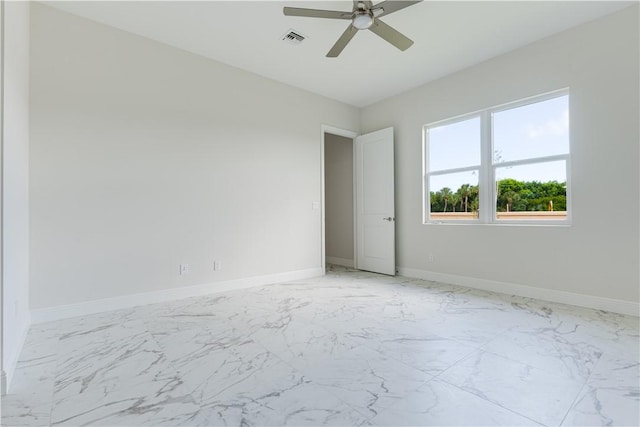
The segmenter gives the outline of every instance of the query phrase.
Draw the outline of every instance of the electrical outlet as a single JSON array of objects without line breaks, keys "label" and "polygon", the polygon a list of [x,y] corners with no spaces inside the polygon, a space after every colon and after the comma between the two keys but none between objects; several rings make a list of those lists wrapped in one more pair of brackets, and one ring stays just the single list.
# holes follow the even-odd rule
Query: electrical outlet
[{"label": "electrical outlet", "polygon": [[435,257],[431,252],[428,256],[428,260],[429,262],[433,262],[435,261]]},{"label": "electrical outlet", "polygon": [[214,271],[218,271],[221,270],[221,262],[216,260],[215,262],[214,260],[214,266],[213,264]]},{"label": "electrical outlet", "polygon": [[185,275],[189,273],[189,264],[180,264],[180,275]]}]

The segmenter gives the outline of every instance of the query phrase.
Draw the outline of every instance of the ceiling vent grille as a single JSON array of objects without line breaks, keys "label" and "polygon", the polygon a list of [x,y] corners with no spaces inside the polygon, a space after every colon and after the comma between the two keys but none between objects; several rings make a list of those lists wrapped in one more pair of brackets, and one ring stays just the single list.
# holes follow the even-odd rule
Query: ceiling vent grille
[{"label": "ceiling vent grille", "polygon": [[296,31],[290,29],[283,35],[281,39],[291,44],[297,45],[307,38],[307,37]]}]

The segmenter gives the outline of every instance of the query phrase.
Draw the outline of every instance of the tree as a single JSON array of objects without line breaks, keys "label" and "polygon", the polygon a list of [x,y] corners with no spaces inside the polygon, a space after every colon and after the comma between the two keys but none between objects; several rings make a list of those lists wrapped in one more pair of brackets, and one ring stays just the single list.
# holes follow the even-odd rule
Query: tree
[{"label": "tree", "polygon": [[431,192],[430,195],[430,211],[433,212],[441,212],[443,209],[444,201],[442,197],[442,195],[440,191],[436,192]]},{"label": "tree", "polygon": [[477,185],[471,187],[470,190],[469,204],[472,212],[476,212],[477,213],[479,209],[479,188]]},{"label": "tree", "polygon": [[519,201],[520,197],[519,193],[514,192],[516,191],[508,190],[504,195],[505,200],[506,198],[506,210],[507,212],[511,212],[514,201]]},{"label": "tree", "polygon": [[477,213],[479,209],[479,202],[477,199],[473,199],[470,204],[470,205],[472,212],[476,212]]},{"label": "tree", "polygon": [[464,209],[465,213],[468,212],[469,201],[469,197],[471,194],[471,185],[469,184],[463,184],[458,191],[459,194],[461,199],[461,206],[462,208],[462,203],[464,203]]},{"label": "tree", "polygon": [[554,210],[562,211],[566,210],[566,184],[553,181],[546,182],[530,181],[519,181],[509,178],[498,181],[497,190],[497,209],[500,211],[544,211],[548,210],[549,202],[553,202]]},{"label": "tree", "polygon": [[451,189],[447,187],[445,187],[440,190],[444,201],[444,207],[443,212],[446,212],[448,203],[450,198],[452,194]]},{"label": "tree", "polygon": [[459,199],[459,197],[457,193],[452,193],[449,197],[449,199],[451,203],[452,208],[452,212],[455,212],[456,210],[456,204],[458,203]]},{"label": "tree", "polygon": [[[497,182],[497,189],[496,211],[501,212],[548,211],[549,202],[553,202],[554,211],[566,211],[566,183],[553,181],[544,182],[532,181],[520,181],[509,178]],[[430,206],[431,212],[445,212],[449,209],[453,212],[479,212],[479,185],[462,184],[455,192],[446,186],[437,192],[430,192]]]}]

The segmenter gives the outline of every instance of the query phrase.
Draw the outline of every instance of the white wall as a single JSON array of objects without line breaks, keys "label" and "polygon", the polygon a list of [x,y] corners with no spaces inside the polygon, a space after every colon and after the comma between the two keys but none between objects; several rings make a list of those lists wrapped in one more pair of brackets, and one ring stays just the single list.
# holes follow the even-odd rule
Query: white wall
[{"label": "white wall", "polygon": [[[612,15],[576,28],[365,108],[362,113],[362,131],[366,132],[390,126],[396,127],[397,257],[399,266],[405,269],[496,281],[638,303],[639,297],[639,177],[638,173],[639,145],[639,52],[638,5]],[[422,225],[422,128],[425,124],[564,87],[571,88],[571,127],[573,222],[572,227],[463,225]],[[428,262],[428,253],[434,253],[435,262]]]},{"label": "white wall", "polygon": [[353,202],[354,198],[353,189],[353,139],[328,133],[325,133],[325,195],[326,249],[327,262],[353,267],[354,257],[354,211]]},{"label": "white wall", "polygon": [[2,164],[3,168],[2,185],[3,246],[2,250],[3,262],[3,302],[2,319],[3,337],[2,365],[10,384],[15,365],[30,323],[29,310],[29,110],[29,4],[25,2],[5,2],[4,31],[4,85],[3,104],[4,118],[2,126],[3,136]]},{"label": "white wall", "polygon": [[[31,307],[37,309],[118,296],[263,275],[321,268],[321,210],[312,210],[312,203],[321,201],[320,132],[322,124],[351,129],[359,126],[359,110],[222,64],[38,4],[33,4],[31,23]],[[179,263],[190,263],[190,274],[179,276]],[[213,259],[221,261],[222,271],[213,271]]]}]

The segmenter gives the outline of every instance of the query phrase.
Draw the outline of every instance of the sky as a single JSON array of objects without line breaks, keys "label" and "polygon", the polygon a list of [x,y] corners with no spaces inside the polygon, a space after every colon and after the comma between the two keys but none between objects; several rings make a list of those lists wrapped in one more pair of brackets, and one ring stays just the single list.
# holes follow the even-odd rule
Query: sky
[{"label": "sky", "polygon": [[[494,161],[498,162],[521,160],[569,153],[569,104],[568,94],[552,99],[493,113],[492,120]],[[429,129],[429,170],[435,171],[480,165],[480,143],[481,125],[479,116],[464,121]],[[566,181],[566,169],[564,160],[547,163],[500,168],[496,169],[496,179],[512,178],[524,181]],[[478,185],[477,172],[465,172],[453,174],[431,176],[430,191],[437,191],[446,186],[455,191],[464,183]]]}]

